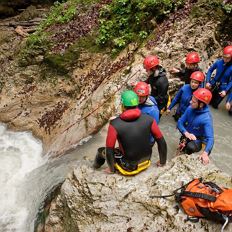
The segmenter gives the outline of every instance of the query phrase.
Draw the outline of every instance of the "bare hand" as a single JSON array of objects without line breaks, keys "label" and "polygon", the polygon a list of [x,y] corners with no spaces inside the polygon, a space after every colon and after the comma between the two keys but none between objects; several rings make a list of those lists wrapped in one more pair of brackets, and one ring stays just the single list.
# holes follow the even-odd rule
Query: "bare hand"
[{"label": "bare hand", "polygon": [[167,115],[170,114],[171,110],[169,109],[167,109],[166,112]]},{"label": "bare hand", "polygon": [[156,162],[157,167],[162,167],[166,164],[160,164],[160,160]]},{"label": "bare hand", "polygon": [[226,105],[225,105],[227,110],[229,111],[231,107],[231,106],[230,102],[227,102]]},{"label": "bare hand", "polygon": [[128,84],[131,85],[132,89],[133,88],[135,87],[137,83],[136,82],[132,82]]},{"label": "bare hand", "polygon": [[206,84],[205,88],[207,89],[211,89],[211,84],[210,83],[206,83]]},{"label": "bare hand", "polygon": [[226,95],[226,91],[223,91],[218,94],[222,97],[225,97]]},{"label": "bare hand", "polygon": [[173,74],[181,72],[180,71],[180,70],[174,67],[168,71]]},{"label": "bare hand", "polygon": [[195,135],[188,132],[185,132],[184,134],[186,138],[188,138],[190,140],[196,140],[197,139]]},{"label": "bare hand", "polygon": [[199,161],[200,159],[203,165],[207,165],[209,162],[209,158],[208,153],[204,151],[199,157]]},{"label": "bare hand", "polygon": [[105,169],[104,172],[108,174],[113,174],[113,173],[110,169],[109,167]]}]

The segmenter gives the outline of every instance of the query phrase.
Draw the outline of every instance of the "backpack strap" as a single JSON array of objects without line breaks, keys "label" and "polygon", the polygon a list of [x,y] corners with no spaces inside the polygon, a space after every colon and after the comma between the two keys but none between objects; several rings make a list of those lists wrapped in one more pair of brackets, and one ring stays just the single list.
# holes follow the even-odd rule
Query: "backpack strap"
[{"label": "backpack strap", "polygon": [[214,196],[202,193],[193,192],[187,191],[183,191],[181,194],[181,196],[185,196],[195,198],[199,198],[210,201],[211,202],[215,202],[217,198]]},{"label": "backpack strap", "polygon": [[216,184],[212,182],[204,182],[202,183],[210,187],[214,192],[218,193],[222,193],[223,191],[223,189],[221,188]]}]

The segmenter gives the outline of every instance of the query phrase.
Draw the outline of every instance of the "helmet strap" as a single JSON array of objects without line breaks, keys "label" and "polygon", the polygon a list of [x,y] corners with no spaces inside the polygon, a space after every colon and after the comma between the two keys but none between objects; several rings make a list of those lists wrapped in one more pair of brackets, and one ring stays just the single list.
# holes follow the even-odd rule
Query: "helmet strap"
[{"label": "helmet strap", "polygon": [[198,100],[198,105],[197,109],[199,110],[203,108],[205,104],[204,102]]}]

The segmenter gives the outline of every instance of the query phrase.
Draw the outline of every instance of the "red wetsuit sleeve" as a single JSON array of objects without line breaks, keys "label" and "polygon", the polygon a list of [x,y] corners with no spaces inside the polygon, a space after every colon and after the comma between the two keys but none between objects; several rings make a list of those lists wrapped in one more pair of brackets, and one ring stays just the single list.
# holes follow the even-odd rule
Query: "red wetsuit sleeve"
[{"label": "red wetsuit sleeve", "polygon": [[106,147],[110,148],[114,148],[115,146],[115,144],[117,140],[117,132],[114,127],[110,124],[108,128],[107,136],[106,141]]},{"label": "red wetsuit sleeve", "polygon": [[163,136],[155,120],[154,120],[152,124],[151,131],[152,135],[157,139],[159,139],[163,137]]}]

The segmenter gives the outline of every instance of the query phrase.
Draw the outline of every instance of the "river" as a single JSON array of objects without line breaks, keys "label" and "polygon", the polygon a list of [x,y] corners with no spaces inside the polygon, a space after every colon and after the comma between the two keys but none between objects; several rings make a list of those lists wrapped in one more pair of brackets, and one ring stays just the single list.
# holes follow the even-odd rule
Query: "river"
[{"label": "river", "polygon": [[[14,132],[8,131],[4,125],[0,125],[0,158],[1,162],[0,171],[0,184],[1,188],[0,203],[0,232],[30,232],[34,231],[34,225],[37,213],[42,204],[43,200],[53,187],[62,182],[70,171],[83,159],[93,160],[98,147],[104,145],[107,128],[107,126],[103,127],[99,133],[93,136],[88,138],[84,141],[82,146],[78,146],[74,151],[60,158],[50,159],[46,156],[42,156],[42,143],[27,132]],[[214,149],[211,154],[211,160],[222,170],[232,175],[232,171],[230,167],[232,165],[231,152],[231,145],[232,137],[231,122],[232,118],[227,114],[222,105],[219,110],[211,109],[214,119],[215,141]],[[168,145],[168,159],[170,160],[174,155],[180,134],[176,128],[174,120],[171,116],[165,116],[161,118],[160,127],[164,135]],[[155,159],[158,159],[158,154],[155,146],[153,150]]]}]

